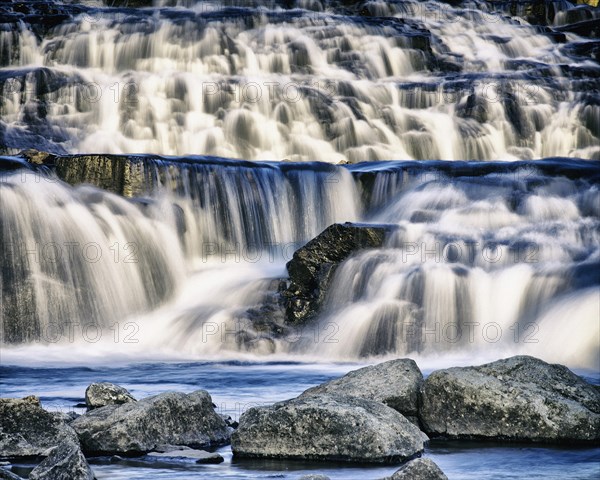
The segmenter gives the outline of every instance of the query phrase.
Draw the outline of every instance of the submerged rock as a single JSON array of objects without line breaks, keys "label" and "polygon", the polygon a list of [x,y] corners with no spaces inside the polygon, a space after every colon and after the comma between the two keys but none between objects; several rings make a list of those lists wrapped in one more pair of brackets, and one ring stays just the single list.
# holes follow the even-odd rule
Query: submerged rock
[{"label": "submerged rock", "polygon": [[154,460],[167,460],[171,459],[180,460],[193,460],[197,463],[202,464],[218,464],[223,462],[224,458],[216,452],[207,452],[203,450],[189,449],[178,449],[173,451],[163,452],[152,452],[147,454],[147,457]]},{"label": "submerged rock", "polygon": [[283,294],[285,301],[287,322],[294,324],[301,324],[313,318],[318,312],[325,298],[330,281],[337,266],[357,251],[368,248],[377,248],[383,246],[386,235],[393,226],[365,225],[346,223],[332,225],[312,240],[295,252],[291,261],[287,263],[287,267],[290,279],[290,284]]},{"label": "submerged rock", "polygon": [[235,456],[254,457],[380,463],[400,462],[423,452],[424,434],[398,412],[378,402],[340,395],[305,396],[264,407],[251,408],[241,416],[239,426],[232,436],[232,450]]},{"label": "submerged rock", "polygon": [[417,458],[406,463],[390,477],[387,477],[383,480],[448,480],[448,478],[442,471],[435,462],[427,458]]},{"label": "submerged rock", "polygon": [[414,360],[408,359],[397,359],[352,371],[341,377],[311,388],[305,391],[301,396],[309,396],[321,394],[339,394],[382,402],[405,416],[414,423],[418,423],[418,395],[423,379],[423,375]]},{"label": "submerged rock", "polygon": [[48,455],[50,449],[66,441],[77,442],[77,436],[71,427],[66,424],[62,415],[46,411],[41,406],[39,398],[34,396],[30,396],[22,399],[14,399],[4,398],[0,399],[0,458],[43,456]]},{"label": "submerged rock", "polygon": [[79,442],[65,441],[53,450],[49,456],[32,471],[29,477],[30,480],[93,480],[95,476],[80,448]]},{"label": "submerged rock", "polygon": [[158,446],[166,444],[182,445],[197,448],[203,448],[227,443],[230,436],[230,429],[219,415],[215,412],[210,395],[203,389],[189,394],[168,392],[121,405],[110,405],[92,410],[73,421],[72,425],[79,436],[84,452],[95,454],[109,454],[116,453],[133,454],[146,453],[153,450]]},{"label": "submerged rock", "polygon": [[131,402],[135,402],[136,400],[125,388],[108,382],[101,382],[97,383],[93,383],[88,386],[85,393],[85,401],[88,409],[90,410],[108,405],[118,405]]},{"label": "submerged rock", "polygon": [[600,390],[582,379],[563,366],[547,364],[541,360],[527,356],[517,356],[476,367],[454,368],[433,372],[423,383],[420,418],[425,431],[431,435],[452,438],[466,438],[520,440],[555,443],[600,442]]}]

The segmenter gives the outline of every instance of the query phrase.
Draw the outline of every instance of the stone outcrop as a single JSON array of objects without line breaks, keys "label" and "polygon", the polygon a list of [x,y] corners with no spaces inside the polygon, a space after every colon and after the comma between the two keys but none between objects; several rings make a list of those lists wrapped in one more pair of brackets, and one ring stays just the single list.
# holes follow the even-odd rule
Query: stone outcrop
[{"label": "stone outcrop", "polygon": [[408,359],[396,359],[352,371],[341,377],[309,389],[304,392],[301,396],[309,396],[321,394],[337,394],[362,398],[377,401],[385,404],[402,414],[414,423],[417,423],[418,409],[418,398],[419,390],[423,381],[423,375],[414,360]]},{"label": "stone outcrop", "polygon": [[62,415],[46,411],[42,408],[39,398],[31,396],[20,399],[14,399],[4,398],[0,399],[0,458],[47,456],[51,449],[64,442],[77,443],[77,436],[71,427],[67,425]]},{"label": "stone outcrop", "polygon": [[598,443],[600,439],[600,390],[582,379],[563,366],[547,364],[541,360],[527,356],[516,356],[480,366],[448,369],[433,372],[423,383],[420,417],[425,432],[433,436],[498,440],[517,440],[557,443]]},{"label": "stone outcrop", "polygon": [[241,416],[238,428],[232,436],[232,450],[235,456],[246,457],[380,463],[397,463],[416,456],[423,451],[424,434],[401,414],[381,403],[364,399],[339,395],[304,396],[265,407],[251,408]]},{"label": "stone outcrop", "polygon": [[427,458],[417,458],[406,463],[390,477],[387,477],[383,480],[448,480],[448,478],[442,471],[435,462]]},{"label": "stone outcrop", "polygon": [[95,476],[80,448],[79,442],[65,441],[53,450],[49,456],[32,471],[29,477],[30,480],[94,480]]},{"label": "stone outcrop", "polygon": [[282,293],[285,300],[287,322],[294,324],[302,324],[315,317],[321,307],[326,296],[329,285],[337,266],[353,254],[363,249],[383,247],[386,236],[393,227],[385,225],[366,225],[347,223],[332,225],[312,240],[295,252],[292,259],[286,264],[290,279],[290,285]]},{"label": "stone outcrop", "polygon": [[90,410],[108,405],[118,405],[126,403],[135,402],[136,400],[125,388],[108,382],[91,383],[86,390],[85,395],[85,401],[88,409]]},{"label": "stone outcrop", "polygon": [[79,436],[85,454],[138,454],[150,452],[157,446],[166,444],[181,445],[197,448],[203,448],[225,444],[229,441],[231,430],[214,410],[212,400],[207,391],[199,390],[189,394],[169,392],[120,405],[110,405],[92,410],[76,419],[71,424]]}]

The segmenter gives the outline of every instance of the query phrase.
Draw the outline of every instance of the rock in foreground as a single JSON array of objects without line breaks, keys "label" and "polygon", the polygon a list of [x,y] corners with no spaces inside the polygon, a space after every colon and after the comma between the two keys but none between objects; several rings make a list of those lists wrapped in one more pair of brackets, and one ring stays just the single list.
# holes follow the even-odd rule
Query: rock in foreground
[{"label": "rock in foreground", "polygon": [[117,453],[132,454],[146,453],[163,444],[183,445],[195,448],[202,448],[224,444],[229,440],[230,430],[220,416],[215,413],[210,395],[206,391],[200,390],[189,394],[169,392],[143,399],[139,401],[120,405],[110,405],[92,410],[73,421],[72,425],[79,436],[84,452],[94,454],[113,454]]},{"label": "rock in foreground", "polygon": [[393,227],[387,226],[365,225],[347,223],[332,225],[312,240],[295,252],[292,259],[287,263],[287,267],[290,279],[290,285],[283,293],[286,305],[286,317],[288,322],[294,324],[301,324],[313,318],[318,312],[322,304],[334,272],[337,266],[354,253],[362,249],[383,247],[387,232]]},{"label": "rock in foreground", "polygon": [[390,477],[383,480],[448,480],[448,478],[442,471],[435,462],[427,458],[417,458],[406,463]]},{"label": "rock in foreground", "polygon": [[317,395],[301,397],[269,406],[249,409],[241,416],[239,426],[232,436],[232,450],[235,456],[379,463],[401,462],[422,452],[424,436],[421,431],[398,412],[378,402],[340,395]]},{"label": "rock in foreground", "polygon": [[422,392],[421,421],[427,434],[456,438],[501,439],[557,443],[596,442],[600,441],[600,391],[562,365],[551,365],[530,356],[517,356],[476,367],[454,368],[433,372],[424,382]]},{"label": "rock in foreground", "polygon": [[53,450],[51,454],[40,464],[32,471],[29,477],[30,480],[94,480],[94,475],[77,442],[66,441]]},{"label": "rock in foreground", "polygon": [[49,454],[49,450],[65,441],[77,442],[77,436],[71,427],[66,424],[62,415],[49,412],[42,408],[39,398],[32,396],[21,399],[12,399],[4,398],[0,399],[0,458],[39,456],[45,456]]},{"label": "rock in foreground", "polygon": [[309,389],[304,392],[301,396],[310,396],[320,394],[337,394],[368,399],[381,402],[398,411],[415,423],[418,415],[418,394],[423,380],[423,376],[417,364],[411,359],[397,359],[352,371],[341,377]]},{"label": "rock in foreground", "polygon": [[85,401],[88,409],[90,410],[108,405],[118,405],[137,401],[125,388],[108,382],[91,383],[86,390],[85,395]]}]

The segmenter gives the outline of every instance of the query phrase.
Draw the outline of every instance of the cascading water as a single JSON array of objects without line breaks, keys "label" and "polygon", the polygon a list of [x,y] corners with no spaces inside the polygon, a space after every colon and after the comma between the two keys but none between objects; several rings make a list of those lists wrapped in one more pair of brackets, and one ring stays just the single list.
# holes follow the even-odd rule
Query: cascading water
[{"label": "cascading water", "polygon": [[[320,354],[335,352],[341,356],[403,354],[431,355],[450,351],[470,355],[487,351],[517,352],[535,350],[542,356],[549,355],[556,361],[574,361],[591,366],[599,364],[598,281],[600,196],[597,186],[560,178],[545,178],[529,170],[510,174],[450,178],[442,174],[416,176],[398,186],[397,175],[377,177],[375,190],[385,191],[388,202],[367,217],[371,221],[399,224],[385,249],[365,252],[345,262],[336,274],[323,324],[335,324],[341,335],[338,345],[318,345],[314,347]],[[539,346],[539,342],[548,342],[558,324],[569,324],[569,335],[553,348]],[[566,311],[565,304],[575,305],[582,303],[567,320],[557,312]]]},{"label": "cascading water", "polygon": [[[164,161],[148,159],[142,163],[154,196],[133,201],[90,187],[70,188],[56,178],[25,171],[4,176],[0,185],[0,237],[3,247],[1,289],[3,295],[1,335],[6,342],[61,339],[69,325],[109,327],[126,315],[148,310],[170,297],[184,278],[196,269],[209,270],[202,280],[210,284],[215,265],[268,262],[281,264],[283,255],[291,255],[295,249],[332,223],[356,220],[360,212],[351,175],[348,171],[325,166],[316,168],[310,164],[284,167],[205,163],[179,165]],[[235,282],[236,272],[229,278]]]},{"label": "cascading water", "polygon": [[[600,114],[596,93],[597,62],[580,53],[586,42],[572,32],[561,33],[558,39],[546,30],[493,11],[487,2],[464,2],[455,7],[433,1],[397,0],[389,2],[342,2],[310,0],[257,2],[244,0],[212,2],[160,0],[150,8],[99,8],[99,2],[86,2],[90,6],[50,4],[47,24],[8,14],[0,30],[0,114],[0,140],[8,154],[33,145],[52,152],[203,154],[250,160],[277,160],[343,162],[413,159],[482,160],[529,159],[556,156],[599,158]],[[580,10],[567,10],[556,15],[553,22],[560,27]],[[569,2],[554,2],[558,11]]]},{"label": "cascading water", "polygon": [[[600,246],[600,196],[596,165],[563,160],[501,165],[491,164],[488,170],[462,163],[456,172],[436,163],[413,167],[410,163],[384,162],[374,169],[305,164],[256,164],[199,159],[182,161],[140,158],[148,195],[130,200],[89,187],[70,187],[53,178],[31,173],[6,174],[0,187],[3,246],[3,295],[2,330],[5,342],[65,343],[73,325],[109,328],[116,322],[134,322],[145,352],[185,358],[237,356],[243,353],[293,355],[321,359],[354,359],[389,355],[487,357],[516,352],[535,352],[541,357],[592,368],[598,363],[597,293]],[[268,320],[272,312],[264,309],[286,275],[285,266],[295,249],[333,223],[349,221],[396,225],[384,249],[367,250],[350,258],[338,268],[319,321],[299,329],[284,325],[283,318]],[[551,349],[543,346],[558,342],[555,333],[568,329],[570,339]],[[283,333],[275,335],[268,321],[273,321]],[[107,349],[116,348],[109,335]],[[21,346],[5,352],[19,354]]]}]

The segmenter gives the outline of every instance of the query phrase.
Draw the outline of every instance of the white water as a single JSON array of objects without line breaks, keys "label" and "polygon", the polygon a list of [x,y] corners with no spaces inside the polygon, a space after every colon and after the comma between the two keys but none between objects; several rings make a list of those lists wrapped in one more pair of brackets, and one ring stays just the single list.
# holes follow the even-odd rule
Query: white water
[{"label": "white water", "polygon": [[[592,158],[599,155],[598,106],[588,96],[585,82],[568,78],[564,67],[597,70],[594,62],[570,57],[561,46],[522,21],[486,12],[485,7],[456,9],[445,4],[407,0],[368,3],[370,13],[389,16],[388,20],[342,16],[317,1],[298,1],[294,10],[285,10],[269,1],[263,7],[222,13],[223,5],[252,6],[257,2],[199,2],[186,0],[158,2],[150,9],[93,9],[57,26],[39,41],[24,23],[17,31],[0,31],[0,56],[18,52],[4,69],[0,107],[4,145],[15,150],[32,146],[53,151],[122,153],[203,154],[252,160],[277,160],[347,162],[390,159],[505,160],[565,156]],[[582,40],[569,33],[569,42]]]},{"label": "white water", "polygon": [[[3,344],[3,360],[28,363],[34,358],[61,362],[75,354],[81,363],[107,357],[115,360],[300,358],[307,361],[369,361],[398,355],[415,357],[425,365],[436,365],[450,359],[454,365],[526,352],[574,367],[598,369],[598,298],[597,267],[600,256],[600,194],[595,184],[538,173],[532,164],[514,172],[452,178],[430,169],[417,174],[402,170],[376,173],[370,201],[360,201],[361,188],[348,170],[281,165],[251,168],[227,163],[173,164],[149,161],[145,168],[156,171],[156,190],[151,199],[131,201],[87,187],[73,188],[35,176],[7,175],[0,184],[2,243],[29,249],[12,252],[4,247],[2,324],[5,341],[29,340],[29,346]],[[276,336],[246,313],[274,294],[278,278],[286,277],[285,263],[296,248],[331,224],[345,221],[382,222],[398,225],[384,249],[364,251],[347,260],[337,271],[320,321]],[[66,243],[96,244],[104,256],[92,263],[79,246],[69,258]],[[135,263],[125,263],[125,244],[136,246]],[[64,254],[57,258],[52,242]]]}]

